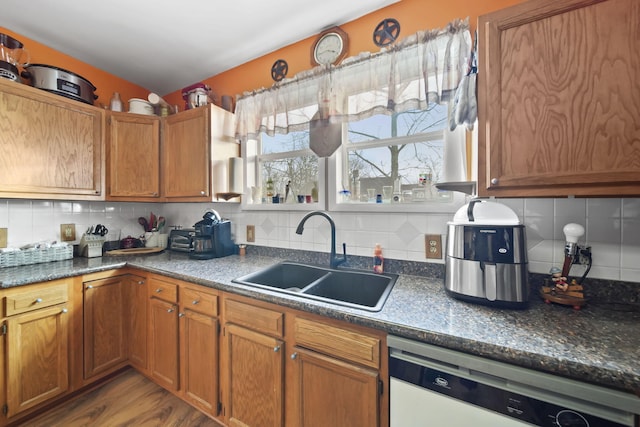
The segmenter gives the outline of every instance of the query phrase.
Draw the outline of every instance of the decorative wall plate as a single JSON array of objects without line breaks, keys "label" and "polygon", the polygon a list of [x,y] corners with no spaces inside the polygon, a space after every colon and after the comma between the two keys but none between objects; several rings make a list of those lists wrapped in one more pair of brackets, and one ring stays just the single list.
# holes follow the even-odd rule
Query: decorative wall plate
[{"label": "decorative wall plate", "polygon": [[373,33],[373,40],[376,46],[383,47],[388,45],[394,42],[398,37],[400,33],[400,26],[399,22],[395,19],[391,18],[387,18],[380,22],[376,27]]},{"label": "decorative wall plate", "polygon": [[286,77],[288,70],[288,64],[284,59],[279,59],[275,61],[271,68],[271,76],[273,80],[277,82],[280,81]]}]

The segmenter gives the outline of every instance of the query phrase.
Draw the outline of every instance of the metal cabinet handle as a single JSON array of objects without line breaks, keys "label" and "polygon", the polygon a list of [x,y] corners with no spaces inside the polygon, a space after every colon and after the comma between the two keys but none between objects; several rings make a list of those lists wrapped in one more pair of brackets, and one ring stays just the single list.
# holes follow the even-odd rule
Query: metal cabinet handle
[{"label": "metal cabinet handle", "polygon": [[200,301],[199,300],[196,300],[192,301],[193,306],[194,305],[197,305]]},{"label": "metal cabinet handle", "polygon": [[273,349],[274,352],[279,352],[280,348],[280,346],[275,346]]},{"label": "metal cabinet handle", "polygon": [[68,309],[66,308],[62,308],[61,313],[66,314],[64,313],[68,313]]},{"label": "metal cabinet handle", "polygon": [[295,360],[298,356],[297,352],[293,352],[295,353],[291,354],[291,356],[290,356],[292,360]]},{"label": "metal cabinet handle", "polygon": [[141,281],[136,282],[140,285],[143,285],[145,283],[143,280]]},{"label": "metal cabinet handle", "polygon": [[93,285],[87,285],[86,289],[93,289]]},{"label": "metal cabinet handle", "polygon": [[499,183],[499,179],[497,178],[492,178],[491,180],[491,184],[493,185],[497,185]]},{"label": "metal cabinet handle", "polygon": [[162,288],[158,288],[154,291],[157,293],[163,292],[162,291],[163,289]]},{"label": "metal cabinet handle", "polygon": [[205,194],[206,196],[206,192],[205,191],[201,191],[200,194],[204,196]]},{"label": "metal cabinet handle", "polygon": [[35,301],[35,303],[40,303],[44,300],[41,298],[36,298]]},{"label": "metal cabinet handle", "polygon": [[179,313],[178,317],[184,317],[185,315],[185,313]]},{"label": "metal cabinet handle", "polygon": [[175,311],[175,307],[172,307],[166,311],[169,313],[171,313]]}]

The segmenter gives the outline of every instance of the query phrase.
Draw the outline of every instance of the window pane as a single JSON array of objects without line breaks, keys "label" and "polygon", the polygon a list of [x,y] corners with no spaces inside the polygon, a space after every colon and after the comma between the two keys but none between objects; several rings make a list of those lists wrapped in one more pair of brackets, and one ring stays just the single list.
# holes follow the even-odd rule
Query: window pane
[{"label": "window pane", "polygon": [[261,180],[263,187],[262,192],[264,197],[271,196],[268,194],[269,180],[273,184],[271,197],[278,194],[285,198],[287,184],[289,183],[290,192],[289,197],[301,194],[306,195],[310,195],[313,187],[317,185],[318,177],[318,158],[314,155],[293,157],[270,161],[260,162],[260,168]]},{"label": "window pane", "polygon": [[391,115],[378,115],[357,122],[349,123],[349,142],[353,143],[374,141],[383,139],[413,135],[438,130],[442,130],[446,124],[447,114],[447,105],[432,104],[427,110],[421,111],[412,111]]},{"label": "window pane", "polygon": [[262,148],[262,154],[279,153],[309,148],[309,134],[308,130],[303,132],[293,132],[285,135],[277,134],[273,136],[269,136],[263,133],[261,134]]}]

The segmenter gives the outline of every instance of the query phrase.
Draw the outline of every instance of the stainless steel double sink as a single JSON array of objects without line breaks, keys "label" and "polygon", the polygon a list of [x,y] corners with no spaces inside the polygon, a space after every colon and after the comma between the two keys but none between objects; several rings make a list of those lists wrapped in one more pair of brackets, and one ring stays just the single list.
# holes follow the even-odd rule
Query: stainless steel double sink
[{"label": "stainless steel double sink", "polygon": [[309,264],[285,261],[247,275],[231,280],[235,283],[276,291],[334,304],[371,311],[380,311],[393,287],[399,275],[389,273],[377,274],[359,270],[337,269]]}]

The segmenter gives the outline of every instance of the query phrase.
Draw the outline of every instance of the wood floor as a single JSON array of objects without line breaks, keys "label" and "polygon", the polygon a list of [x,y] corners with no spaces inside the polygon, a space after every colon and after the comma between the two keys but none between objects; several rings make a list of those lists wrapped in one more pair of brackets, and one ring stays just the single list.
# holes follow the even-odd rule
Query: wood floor
[{"label": "wood floor", "polygon": [[84,426],[101,427],[219,427],[217,423],[159,386],[153,383],[133,369],[129,369],[104,385],[37,417],[22,424],[20,426],[37,427],[80,427]]}]

